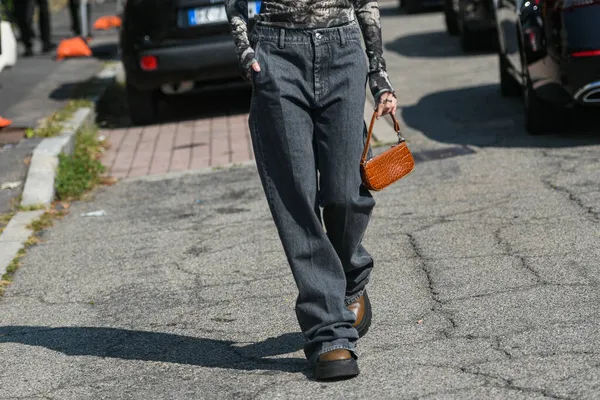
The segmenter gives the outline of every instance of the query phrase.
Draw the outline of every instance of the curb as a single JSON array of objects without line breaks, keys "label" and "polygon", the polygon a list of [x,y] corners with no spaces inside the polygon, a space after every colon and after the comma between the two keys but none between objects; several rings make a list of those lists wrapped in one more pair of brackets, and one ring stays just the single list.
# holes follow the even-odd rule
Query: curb
[{"label": "curb", "polygon": [[18,212],[10,221],[0,237],[0,246],[2,250],[0,253],[0,277],[4,274],[11,263],[30,236],[32,232],[26,227],[31,223],[38,218],[44,213],[44,210],[34,211]]},{"label": "curb", "polygon": [[59,161],[58,157],[60,153],[72,154],[74,147],[76,134],[79,130],[90,127],[94,123],[95,115],[95,111],[91,108],[79,108],[74,114],[72,118],[64,124],[63,130],[60,136],[45,139],[40,142],[33,152],[25,183],[23,190],[21,204],[23,206],[40,206],[49,207],[53,201],[55,193],[54,186],[56,171]]},{"label": "curb", "polygon": [[21,206],[38,206],[44,209],[33,211],[19,211],[12,218],[0,236],[0,277],[5,273],[7,268],[32,233],[27,227],[31,222],[40,217],[51,204],[55,195],[54,184],[59,161],[58,157],[60,153],[72,154],[74,148],[76,135],[81,129],[88,128],[94,125],[96,116],[95,109],[96,104],[102,96],[106,88],[115,78],[119,63],[106,66],[90,81],[92,94],[88,98],[92,103],[92,107],[86,107],[78,108],[70,119],[63,123],[63,128],[59,136],[43,139],[34,150],[28,170],[22,195]]}]

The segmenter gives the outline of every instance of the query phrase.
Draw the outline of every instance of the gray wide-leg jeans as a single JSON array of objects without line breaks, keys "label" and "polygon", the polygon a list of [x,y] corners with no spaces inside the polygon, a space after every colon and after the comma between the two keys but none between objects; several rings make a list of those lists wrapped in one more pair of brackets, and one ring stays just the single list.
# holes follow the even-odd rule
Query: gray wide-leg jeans
[{"label": "gray wide-leg jeans", "polygon": [[359,334],[352,326],[356,316],[345,307],[362,294],[373,267],[373,260],[361,244],[375,201],[361,182],[359,163],[364,144],[364,112],[367,63],[361,44],[361,34],[357,25],[353,23],[340,27],[321,29],[283,29],[256,25],[249,36],[262,70],[252,75],[253,91],[249,122],[258,171],[272,215],[299,291],[296,306],[296,312],[300,327],[308,341],[304,353],[313,364],[321,353],[336,349],[348,349],[353,352]]}]

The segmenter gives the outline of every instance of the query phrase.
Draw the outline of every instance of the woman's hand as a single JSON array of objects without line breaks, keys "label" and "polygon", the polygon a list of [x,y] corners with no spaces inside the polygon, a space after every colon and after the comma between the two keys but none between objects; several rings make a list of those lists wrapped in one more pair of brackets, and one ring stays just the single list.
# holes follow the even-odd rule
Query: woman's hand
[{"label": "woman's hand", "polygon": [[247,71],[246,75],[249,82],[252,82],[252,71],[259,72],[261,71],[260,65],[259,65],[258,61],[254,60],[250,66],[247,70]]},{"label": "woman's hand", "polygon": [[386,92],[381,95],[379,99],[379,103],[377,106],[377,120],[382,116],[389,114],[395,115],[397,107],[397,99],[394,93],[390,92]]}]

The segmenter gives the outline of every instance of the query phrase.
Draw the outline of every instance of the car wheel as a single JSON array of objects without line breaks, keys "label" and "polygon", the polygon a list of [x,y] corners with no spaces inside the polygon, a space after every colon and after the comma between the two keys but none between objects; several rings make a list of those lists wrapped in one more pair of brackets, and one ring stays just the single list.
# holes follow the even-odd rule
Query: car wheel
[{"label": "car wheel", "polygon": [[134,125],[144,125],[153,123],[157,121],[158,105],[156,91],[152,90],[141,90],[130,84],[126,84],[126,95],[128,106],[130,119]]},{"label": "car wheel", "polygon": [[452,6],[453,0],[446,0],[444,7],[445,20],[447,33],[452,36],[458,35],[460,32],[458,24],[458,17]]},{"label": "car wheel", "polygon": [[422,6],[420,0],[403,0],[404,7],[406,11],[406,13],[410,14],[414,14],[419,12],[422,11]]},{"label": "car wheel", "polygon": [[500,86],[502,97],[515,97],[520,96],[523,92],[521,85],[509,72],[509,63],[504,55],[500,54],[499,57]]},{"label": "car wheel", "polygon": [[564,109],[560,109],[542,100],[537,96],[529,79],[527,79],[523,93],[524,98],[525,118],[525,129],[532,135],[541,135],[556,132],[562,130],[562,126],[561,121],[565,120],[566,115],[561,115],[562,118],[557,117],[557,114],[563,114],[567,111]]}]

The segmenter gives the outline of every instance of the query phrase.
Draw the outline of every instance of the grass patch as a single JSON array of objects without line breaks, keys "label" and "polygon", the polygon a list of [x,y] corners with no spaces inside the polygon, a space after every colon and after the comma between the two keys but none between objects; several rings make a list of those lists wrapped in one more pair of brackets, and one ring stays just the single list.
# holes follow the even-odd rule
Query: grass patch
[{"label": "grass patch", "polygon": [[9,212],[11,213],[0,214],[0,236],[6,227],[14,215],[16,213],[12,212]]},{"label": "grass patch", "polygon": [[31,230],[35,233],[37,233],[53,225],[53,214],[47,212],[43,214],[36,220],[35,220],[28,225],[27,228]]},{"label": "grass patch", "polygon": [[15,257],[8,266],[5,272],[0,279],[0,297],[4,292],[5,288],[11,283],[16,272],[20,266],[22,257],[26,254],[27,249],[41,242],[39,234],[42,230],[46,229],[52,225],[56,219],[61,218],[66,215],[66,211],[62,210],[57,210],[53,208],[47,211],[36,220],[26,227],[34,232],[33,233],[24,244],[23,248],[20,249]]},{"label": "grass patch", "polygon": [[6,269],[6,272],[2,275],[2,280],[5,281],[11,282],[14,274],[19,267],[20,265],[20,260],[24,255],[26,252],[25,248],[21,248],[18,252],[14,259],[11,262]]},{"label": "grass patch", "polygon": [[89,100],[83,99],[76,99],[70,101],[60,110],[56,114],[56,118],[60,121],[64,121],[72,116],[78,108],[89,108],[93,107],[93,102]]},{"label": "grass patch", "polygon": [[14,212],[10,213],[2,214],[0,214],[0,226],[5,227],[14,215]]},{"label": "grass patch", "polygon": [[74,151],[72,155],[60,154],[58,167],[55,184],[57,199],[63,201],[78,200],[87,192],[104,182],[102,175],[106,169],[99,160],[106,146],[105,141],[99,141],[96,129],[83,130],[77,133]]},{"label": "grass patch", "polygon": [[79,99],[75,100],[72,100],[66,105],[58,111],[53,114],[41,123],[40,126],[34,129],[28,128],[25,133],[27,138],[38,137],[44,138],[53,137],[59,135],[63,128],[63,123],[68,119],[73,116],[74,112],[79,108],[92,107],[92,102],[84,99]]},{"label": "grass patch", "polygon": [[5,272],[2,276],[0,280],[0,295],[2,295],[4,291],[4,288],[8,286],[12,281],[14,275],[20,266],[21,258],[25,255],[26,251],[25,247],[20,249],[15,257],[7,267]]},{"label": "grass patch", "polygon": [[18,211],[34,211],[41,210],[46,208],[44,205],[40,204],[38,205],[30,205],[26,206],[18,205],[17,208]]}]

